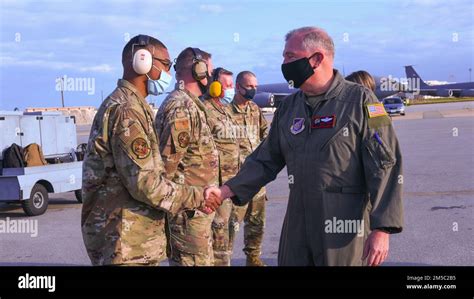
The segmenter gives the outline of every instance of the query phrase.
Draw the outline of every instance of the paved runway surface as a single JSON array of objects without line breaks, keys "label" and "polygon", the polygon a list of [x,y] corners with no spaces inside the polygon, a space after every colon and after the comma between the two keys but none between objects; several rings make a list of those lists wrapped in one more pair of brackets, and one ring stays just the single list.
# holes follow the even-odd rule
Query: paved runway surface
[{"label": "paved runway surface", "polygon": [[[385,265],[474,265],[474,212],[474,106],[472,102],[413,106],[407,107],[407,116],[394,116],[394,124],[400,141],[404,159],[405,191],[404,201],[406,222],[403,233],[390,237],[390,255]],[[51,194],[50,206],[46,214],[37,217],[27,218],[19,206],[0,204],[0,220],[11,219],[29,219],[38,221],[38,237],[33,237],[26,234],[0,234],[0,265],[90,265],[82,240],[80,229],[80,217],[81,205],[76,202],[73,193]],[[275,181],[268,185],[267,220],[262,257],[268,265],[276,265],[279,236],[286,209],[288,190],[286,170],[284,169]],[[242,230],[237,239],[232,265],[245,265],[245,259],[242,250]],[[80,141],[87,140],[88,127],[79,127],[77,136]]]}]

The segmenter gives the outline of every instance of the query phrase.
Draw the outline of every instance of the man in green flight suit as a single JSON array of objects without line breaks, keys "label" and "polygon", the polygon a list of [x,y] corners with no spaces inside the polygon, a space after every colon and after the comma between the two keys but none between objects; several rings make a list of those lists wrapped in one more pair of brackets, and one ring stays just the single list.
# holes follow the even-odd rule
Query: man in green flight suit
[{"label": "man in green flight suit", "polygon": [[283,266],[336,265],[379,265],[387,258],[390,234],[402,232],[403,222],[402,189],[402,157],[398,142],[390,119],[372,91],[358,84],[346,81],[333,67],[334,59],[334,45],[332,39],[324,30],[314,27],[304,27],[289,32],[286,36],[286,42],[283,57],[282,72],[289,85],[301,89],[284,99],[275,113],[269,134],[262,144],[248,157],[237,175],[220,188],[212,187],[205,191],[206,198],[219,202],[224,198],[231,198],[236,205],[243,205],[250,201],[260,188],[276,178],[277,174],[286,166],[288,172],[290,195],[279,244],[278,264]]}]

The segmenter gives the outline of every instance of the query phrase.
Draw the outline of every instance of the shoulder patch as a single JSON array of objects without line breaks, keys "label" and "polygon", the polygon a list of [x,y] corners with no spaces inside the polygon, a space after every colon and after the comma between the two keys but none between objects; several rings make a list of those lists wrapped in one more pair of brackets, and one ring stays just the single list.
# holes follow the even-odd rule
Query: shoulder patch
[{"label": "shoulder patch", "polygon": [[133,140],[131,144],[131,148],[132,152],[136,155],[138,159],[143,159],[147,158],[150,154],[151,153],[151,149],[148,143],[148,141],[141,137],[138,137]]},{"label": "shoulder patch", "polygon": [[190,136],[188,132],[184,131],[184,132],[179,133],[178,138],[178,143],[181,148],[186,148],[189,144],[190,140]]},{"label": "shoulder patch", "polygon": [[382,103],[376,103],[374,104],[367,104],[366,106],[369,118],[371,118],[383,116],[387,116],[387,112],[386,112],[384,107]]},{"label": "shoulder patch", "polygon": [[175,119],[174,123],[175,129],[179,131],[180,130],[188,130],[190,129],[189,120],[186,118],[182,118],[178,119]]}]

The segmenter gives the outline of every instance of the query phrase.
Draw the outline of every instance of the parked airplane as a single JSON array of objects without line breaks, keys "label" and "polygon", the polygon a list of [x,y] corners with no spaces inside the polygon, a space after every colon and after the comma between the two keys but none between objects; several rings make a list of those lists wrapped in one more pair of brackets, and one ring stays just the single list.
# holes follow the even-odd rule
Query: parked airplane
[{"label": "parked airplane", "polygon": [[445,97],[465,97],[474,96],[474,82],[454,83],[449,84],[431,85],[426,84],[411,65],[407,65],[409,66],[405,66],[405,70],[407,78],[412,80],[414,79],[419,81],[419,91],[415,90],[412,92],[418,92],[422,95],[427,95]]}]

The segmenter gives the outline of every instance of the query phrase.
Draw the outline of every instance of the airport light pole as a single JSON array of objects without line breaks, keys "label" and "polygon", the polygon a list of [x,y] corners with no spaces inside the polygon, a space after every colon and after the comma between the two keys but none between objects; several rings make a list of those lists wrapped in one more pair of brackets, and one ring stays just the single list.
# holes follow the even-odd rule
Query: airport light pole
[{"label": "airport light pole", "polygon": [[61,81],[61,90],[60,88],[61,94],[61,99],[63,109],[65,107],[64,102],[64,81],[63,77],[61,77],[57,78]]},{"label": "airport light pole", "polygon": [[472,82],[471,78],[472,68],[467,69],[469,70],[469,82]]}]

